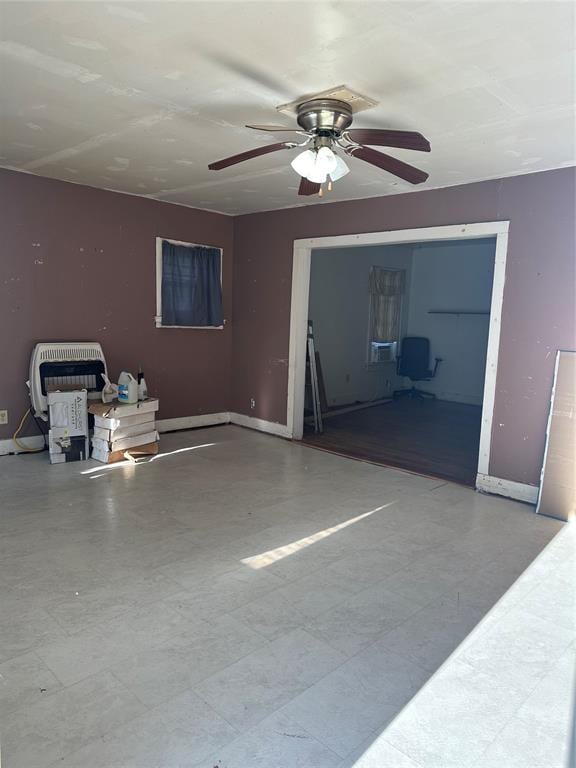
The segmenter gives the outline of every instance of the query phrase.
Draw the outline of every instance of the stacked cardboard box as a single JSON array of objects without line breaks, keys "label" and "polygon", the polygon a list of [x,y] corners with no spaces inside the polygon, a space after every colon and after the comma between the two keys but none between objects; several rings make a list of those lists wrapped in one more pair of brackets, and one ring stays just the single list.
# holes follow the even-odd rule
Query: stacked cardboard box
[{"label": "stacked cardboard box", "polygon": [[120,403],[116,401],[107,404],[97,403],[90,405],[88,411],[94,415],[94,434],[92,440],[92,458],[96,459],[105,463],[110,463],[124,459],[127,454],[155,454],[158,450],[158,434],[155,423],[155,414],[159,407],[159,399],[151,398],[132,405]]},{"label": "stacked cardboard box", "polygon": [[50,462],[54,464],[88,459],[89,453],[87,404],[87,390],[75,390],[73,391],[48,391],[47,398],[49,417],[49,450]]}]

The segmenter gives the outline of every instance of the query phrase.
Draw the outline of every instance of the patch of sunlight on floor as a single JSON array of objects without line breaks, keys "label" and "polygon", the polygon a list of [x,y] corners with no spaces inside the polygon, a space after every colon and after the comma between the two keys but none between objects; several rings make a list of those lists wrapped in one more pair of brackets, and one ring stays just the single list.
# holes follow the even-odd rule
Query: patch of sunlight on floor
[{"label": "patch of sunlight on floor", "polygon": [[[560,674],[562,662],[573,649],[573,640],[561,646],[556,642],[558,634],[569,635],[562,618],[562,601],[550,600],[545,624],[538,612],[533,614],[532,594],[540,591],[555,575],[560,564],[567,559],[573,563],[576,554],[575,527],[569,525],[560,531],[452,652],[418,691],[371,740],[349,756],[341,768],[406,768],[471,765],[481,768],[573,768],[576,757],[576,669],[572,666],[572,674]],[[471,742],[479,752],[471,763]],[[548,637],[541,636],[547,624]],[[513,695],[516,704],[508,706]]]},{"label": "patch of sunlight on floor", "polygon": [[242,559],[242,563],[249,566],[254,569],[260,569],[265,567],[314,544],[386,508],[396,502],[391,502],[381,506],[331,527],[315,533],[286,545],[246,558]]},{"label": "patch of sunlight on floor", "polygon": [[94,478],[103,476],[109,470],[132,468],[149,464],[159,459],[203,448],[212,447],[218,443],[208,443],[195,446],[187,447],[168,452],[159,453],[150,457],[143,457],[138,460],[128,460],[116,462],[112,464],[99,466],[82,471],[80,475],[93,475]]}]

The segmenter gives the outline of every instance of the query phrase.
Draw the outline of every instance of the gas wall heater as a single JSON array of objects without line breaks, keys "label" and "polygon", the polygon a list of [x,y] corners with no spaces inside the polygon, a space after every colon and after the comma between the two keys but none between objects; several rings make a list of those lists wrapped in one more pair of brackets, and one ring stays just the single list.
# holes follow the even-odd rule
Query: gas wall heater
[{"label": "gas wall heater", "polygon": [[66,342],[62,343],[37,343],[31,355],[29,379],[28,383],[32,407],[35,416],[48,421],[47,391],[54,390],[87,389],[89,399],[99,399],[104,383],[103,375],[107,375],[105,358],[100,344],[96,342]]}]

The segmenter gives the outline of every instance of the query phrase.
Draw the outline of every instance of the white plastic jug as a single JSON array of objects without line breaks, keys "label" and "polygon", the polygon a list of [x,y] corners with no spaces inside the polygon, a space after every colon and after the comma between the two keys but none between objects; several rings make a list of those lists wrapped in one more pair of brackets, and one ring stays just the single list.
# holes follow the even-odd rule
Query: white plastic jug
[{"label": "white plastic jug", "polygon": [[118,382],[118,401],[124,403],[133,404],[138,402],[138,383],[131,373],[124,371],[120,374]]}]

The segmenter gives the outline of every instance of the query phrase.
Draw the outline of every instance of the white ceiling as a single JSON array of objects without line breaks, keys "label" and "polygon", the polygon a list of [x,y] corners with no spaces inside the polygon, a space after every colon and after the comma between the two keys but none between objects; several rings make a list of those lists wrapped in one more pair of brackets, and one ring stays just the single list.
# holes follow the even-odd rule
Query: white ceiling
[{"label": "white ceiling", "polygon": [[298,178],[288,165],[293,152],[274,153],[216,173],[207,169],[208,162],[280,139],[278,134],[257,133],[244,127],[245,122],[292,124],[288,116],[276,113],[275,106],[343,83],[380,102],[375,109],[356,115],[355,127],[387,127],[418,130],[432,141],[431,155],[394,149],[389,152],[428,171],[430,180],[416,188],[358,160],[350,160],[351,171],[325,199],[330,201],[378,196],[542,170],[575,164],[574,71],[574,4],[561,2],[479,2],[426,0],[337,2],[329,0],[268,2],[134,2],[119,0],[111,2],[2,2],[0,37],[0,165],[42,175],[232,214],[319,202],[317,197],[297,198]]}]

